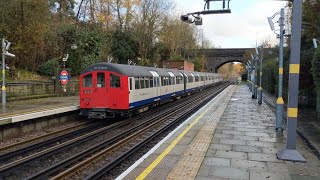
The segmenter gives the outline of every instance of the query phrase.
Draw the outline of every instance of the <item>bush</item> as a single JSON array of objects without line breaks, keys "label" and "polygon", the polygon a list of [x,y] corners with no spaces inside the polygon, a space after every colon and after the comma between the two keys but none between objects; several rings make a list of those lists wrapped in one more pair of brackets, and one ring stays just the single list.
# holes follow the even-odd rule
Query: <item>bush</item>
[{"label": "bush", "polygon": [[38,73],[41,75],[53,76],[55,72],[55,69],[61,66],[60,65],[60,64],[58,59],[51,59],[47,61],[40,65],[38,69]]},{"label": "bush", "polygon": [[82,60],[81,61],[81,69],[79,69],[80,71],[78,72],[80,72],[89,66],[95,63],[101,62],[99,61],[99,57],[98,56],[94,54],[92,54],[84,56]]}]

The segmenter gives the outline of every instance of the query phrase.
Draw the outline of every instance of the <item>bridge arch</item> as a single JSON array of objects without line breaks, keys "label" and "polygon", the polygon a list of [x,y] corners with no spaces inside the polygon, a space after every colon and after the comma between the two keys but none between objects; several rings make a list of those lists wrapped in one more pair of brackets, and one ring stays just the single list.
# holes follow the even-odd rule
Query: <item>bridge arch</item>
[{"label": "bridge arch", "polygon": [[209,72],[217,72],[218,69],[223,65],[227,63],[233,62],[237,62],[246,63],[247,61],[244,56],[248,51],[254,51],[254,49],[252,48],[230,48],[226,49],[222,48],[219,48],[215,49],[201,49],[200,52],[203,55],[207,58],[207,61],[206,66]]},{"label": "bridge arch", "polygon": [[218,72],[218,69],[224,65],[226,64],[235,62],[244,63],[243,61],[232,60],[230,61],[226,61],[223,63],[217,66],[215,70],[214,68],[214,71],[211,72]]}]

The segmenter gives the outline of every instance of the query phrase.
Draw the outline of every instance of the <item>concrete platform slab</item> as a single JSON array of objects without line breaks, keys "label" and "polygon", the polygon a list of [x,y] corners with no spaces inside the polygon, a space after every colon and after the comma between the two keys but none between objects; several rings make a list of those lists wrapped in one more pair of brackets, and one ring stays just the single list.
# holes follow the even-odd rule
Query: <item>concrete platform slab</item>
[{"label": "concrete platform slab", "polygon": [[[180,179],[184,180],[191,179],[218,179],[226,179],[230,180],[241,179],[264,179],[268,180],[273,179],[308,179],[313,180],[319,178],[320,166],[320,162],[303,143],[298,137],[297,147],[299,151],[307,160],[307,163],[295,163],[279,160],[276,158],[276,152],[286,146],[286,136],[276,137],[274,130],[275,115],[266,104],[258,105],[255,99],[251,99],[251,94],[245,86],[233,86],[233,90],[223,95],[226,96],[218,101],[219,105],[213,105],[206,111],[211,113],[203,115],[195,127],[190,129],[190,135],[183,138],[171,150],[166,149],[178,135],[174,135],[158,149],[157,154],[153,154],[151,159],[163,158],[158,164],[154,164],[155,161],[150,160],[144,162],[143,166],[151,165],[142,169],[138,164],[132,173],[127,173],[126,177],[136,178],[137,177],[143,177],[147,179]],[[202,110],[194,115],[199,116],[206,110]],[[186,144],[181,144],[182,140],[187,138]],[[191,126],[191,121],[183,127]],[[175,133],[180,133],[185,130],[181,129]],[[171,168],[170,172],[167,168]]]}]

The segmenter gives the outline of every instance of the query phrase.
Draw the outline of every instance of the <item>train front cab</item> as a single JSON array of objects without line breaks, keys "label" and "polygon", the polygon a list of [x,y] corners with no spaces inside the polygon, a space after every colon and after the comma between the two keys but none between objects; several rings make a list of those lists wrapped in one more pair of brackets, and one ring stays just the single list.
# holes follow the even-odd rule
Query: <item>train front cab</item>
[{"label": "train front cab", "polygon": [[115,117],[116,112],[121,110],[125,110],[129,108],[128,101],[129,97],[128,88],[128,78],[119,74],[113,72],[105,71],[92,71],[84,74],[80,76],[80,115],[84,115],[90,118],[102,119],[107,118],[111,118]]}]

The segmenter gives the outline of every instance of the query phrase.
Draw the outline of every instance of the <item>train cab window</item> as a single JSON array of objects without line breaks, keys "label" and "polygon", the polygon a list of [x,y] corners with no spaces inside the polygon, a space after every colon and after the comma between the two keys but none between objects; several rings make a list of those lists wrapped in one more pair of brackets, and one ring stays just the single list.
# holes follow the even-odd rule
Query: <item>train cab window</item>
[{"label": "train cab window", "polygon": [[97,73],[97,87],[100,88],[105,87],[105,74],[103,73]]},{"label": "train cab window", "polygon": [[85,87],[92,87],[92,74],[89,74],[83,77],[82,86]]},{"label": "train cab window", "polygon": [[147,88],[145,86],[145,82],[143,77],[141,78],[140,79],[140,83],[141,89]]},{"label": "train cab window", "polygon": [[150,87],[149,78],[144,77],[146,78],[144,78],[146,88],[149,88]]},{"label": "train cab window", "polygon": [[132,90],[132,78],[129,78],[129,84],[130,88],[129,86],[130,90]]},{"label": "train cab window", "polygon": [[140,89],[140,83],[139,78],[135,78],[135,89]]},{"label": "train cab window", "polygon": [[153,78],[154,77],[150,78],[150,88],[154,87],[153,86]]},{"label": "train cab window", "polygon": [[113,74],[110,74],[110,87],[113,88],[120,88],[120,77]]}]

